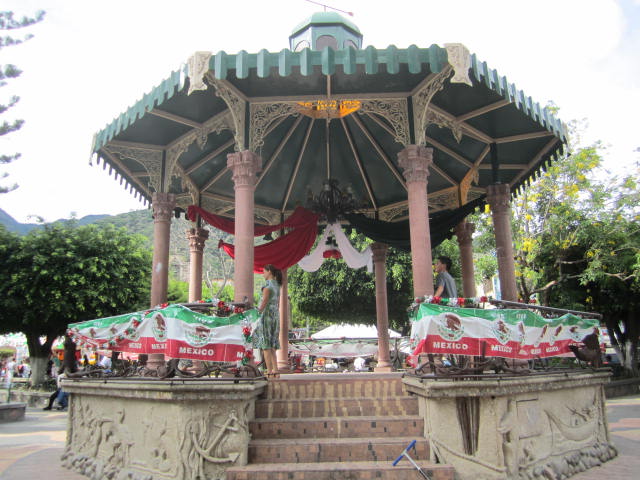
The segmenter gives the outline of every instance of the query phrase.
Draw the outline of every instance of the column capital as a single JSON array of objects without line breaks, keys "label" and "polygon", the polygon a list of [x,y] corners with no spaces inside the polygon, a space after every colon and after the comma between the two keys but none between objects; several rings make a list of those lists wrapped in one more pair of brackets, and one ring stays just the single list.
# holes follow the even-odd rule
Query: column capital
[{"label": "column capital", "polygon": [[152,206],[154,222],[170,222],[176,203],[175,194],[156,192],[152,194]]},{"label": "column capital", "polygon": [[386,262],[388,247],[388,245],[380,242],[375,242],[369,246],[372,252],[373,262],[376,263],[382,263]]},{"label": "column capital", "polygon": [[460,245],[471,244],[472,240],[472,235],[475,231],[475,225],[464,220],[455,226],[454,232]]},{"label": "column capital", "polygon": [[510,196],[511,196],[509,184],[492,184],[487,186],[486,193],[487,191],[487,200],[492,211],[496,213],[503,213],[507,211],[510,206]]},{"label": "column capital", "polygon": [[261,169],[262,160],[260,156],[248,150],[231,153],[227,155],[227,166],[232,172],[232,179],[236,189],[240,187],[254,187],[256,183],[256,175]]},{"label": "column capital", "polygon": [[191,228],[186,231],[186,236],[189,241],[190,251],[195,252],[202,252],[204,249],[205,243],[209,236],[209,231],[205,229],[199,228]]},{"label": "column capital", "polygon": [[426,182],[429,175],[429,169],[433,161],[433,148],[416,145],[410,145],[398,153],[398,161],[399,165],[403,170],[403,174],[407,182],[412,182],[421,181]]}]

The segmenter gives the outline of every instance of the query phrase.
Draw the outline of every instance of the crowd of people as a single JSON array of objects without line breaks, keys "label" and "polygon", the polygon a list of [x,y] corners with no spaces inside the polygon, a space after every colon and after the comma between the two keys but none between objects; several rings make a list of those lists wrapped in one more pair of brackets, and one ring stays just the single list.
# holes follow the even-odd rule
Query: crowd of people
[{"label": "crowd of people", "polygon": [[4,359],[0,363],[0,376],[6,385],[10,384],[14,378],[29,378],[31,374],[31,368],[29,358],[22,359],[21,362],[17,362],[15,357],[11,356]]}]

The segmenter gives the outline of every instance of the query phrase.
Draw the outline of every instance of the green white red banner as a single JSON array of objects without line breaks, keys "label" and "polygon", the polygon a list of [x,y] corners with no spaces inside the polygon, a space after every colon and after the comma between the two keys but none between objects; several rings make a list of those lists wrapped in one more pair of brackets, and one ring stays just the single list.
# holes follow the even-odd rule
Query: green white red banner
[{"label": "green white red banner", "polygon": [[568,314],[556,318],[546,319],[529,310],[515,309],[482,309],[460,308],[422,303],[412,315],[411,345],[414,350],[414,356],[420,353],[470,355],[474,356],[501,357],[515,359],[534,359],[572,354],[568,345],[580,345],[585,336],[594,332],[600,335],[599,322],[593,319],[583,319],[574,315]]},{"label": "green white red banner", "polygon": [[170,305],[161,309],[127,314],[71,324],[69,326],[69,332],[77,345],[83,348],[106,349],[123,352],[142,354],[161,353],[170,358],[192,359],[196,360],[230,362],[242,360],[246,349],[252,348],[246,342],[253,323],[257,320],[257,311],[253,309],[223,317],[203,315],[180,305]]}]

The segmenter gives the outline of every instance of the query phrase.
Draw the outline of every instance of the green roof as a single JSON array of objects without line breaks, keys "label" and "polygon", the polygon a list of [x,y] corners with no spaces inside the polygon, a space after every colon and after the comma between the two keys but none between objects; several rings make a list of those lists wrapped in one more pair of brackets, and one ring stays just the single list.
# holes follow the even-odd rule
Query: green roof
[{"label": "green roof", "polygon": [[358,27],[352,22],[335,12],[316,12],[292,30],[291,36],[292,36],[311,25],[322,25],[343,24],[348,28],[358,34],[362,35]]}]

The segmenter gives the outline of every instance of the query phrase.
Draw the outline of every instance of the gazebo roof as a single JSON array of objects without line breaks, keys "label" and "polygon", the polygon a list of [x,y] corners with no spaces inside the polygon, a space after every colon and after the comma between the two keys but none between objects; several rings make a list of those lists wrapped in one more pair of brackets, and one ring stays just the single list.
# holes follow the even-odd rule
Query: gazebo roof
[{"label": "gazebo roof", "polygon": [[[453,210],[484,197],[486,185],[497,182],[508,183],[513,191],[561,151],[567,135],[565,125],[459,44],[442,46],[398,48],[334,49],[248,53],[243,51],[236,54],[197,52],[188,62],[102,130],[94,138],[93,152],[147,201],[155,191],[176,193],[179,208],[195,204],[220,215],[233,216],[234,188],[225,158],[232,151],[249,149],[261,155],[264,164],[255,189],[256,222],[276,223],[298,204],[304,203],[309,189],[317,192],[325,178],[337,178],[342,186],[349,184],[369,213],[389,222],[407,218],[406,183],[397,162],[397,153],[412,143],[434,148],[434,161],[427,186],[431,211]],[[356,112],[327,120],[326,115],[336,115],[339,102],[357,108]]]}]

